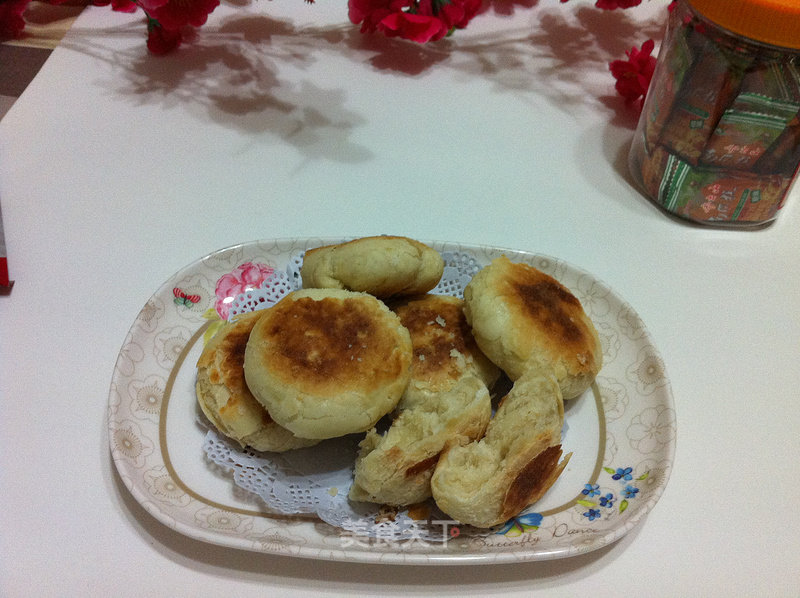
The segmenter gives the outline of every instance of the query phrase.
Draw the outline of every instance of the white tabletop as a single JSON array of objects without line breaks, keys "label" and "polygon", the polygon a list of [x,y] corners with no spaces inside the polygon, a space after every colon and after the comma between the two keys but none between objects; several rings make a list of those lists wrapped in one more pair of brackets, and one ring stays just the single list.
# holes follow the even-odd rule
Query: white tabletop
[{"label": "white tabletop", "polygon": [[[631,186],[625,165],[636,114],[615,95],[606,63],[660,31],[666,8],[655,1],[629,11],[598,12],[590,3],[524,2],[482,16],[452,38],[427,47],[363,35],[348,22],[344,2],[282,2],[221,6],[195,40],[166,58],[146,54],[142,16],[88,8],[0,125],[0,194],[14,291],[0,298],[0,514],[0,596],[225,596],[428,595],[522,596],[541,589],[553,596],[607,595],[797,596],[800,565],[800,517],[793,503],[800,492],[800,411],[796,407],[800,350],[800,189],[795,187],[776,223],[759,231],[721,230],[690,225],[665,216]],[[178,269],[219,248],[251,240],[290,237],[355,236],[386,233],[505,247],[553,255],[593,274],[627,300],[642,317],[663,356],[672,386],[677,420],[677,455],[666,491],[650,514],[619,542],[581,556],[558,560],[486,566],[391,566],[293,558],[226,548],[187,538],[157,521],[131,496],[114,469],[106,426],[109,387],[117,355],[134,318],[153,292]]]}]

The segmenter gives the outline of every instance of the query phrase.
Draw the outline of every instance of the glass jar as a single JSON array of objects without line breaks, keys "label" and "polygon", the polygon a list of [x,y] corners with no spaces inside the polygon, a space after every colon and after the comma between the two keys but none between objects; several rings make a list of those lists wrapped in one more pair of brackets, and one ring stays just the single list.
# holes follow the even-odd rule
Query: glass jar
[{"label": "glass jar", "polygon": [[800,0],[680,0],[673,6],[655,70],[629,154],[631,174],[650,198],[669,213],[706,225],[755,226],[775,220],[800,167]]}]

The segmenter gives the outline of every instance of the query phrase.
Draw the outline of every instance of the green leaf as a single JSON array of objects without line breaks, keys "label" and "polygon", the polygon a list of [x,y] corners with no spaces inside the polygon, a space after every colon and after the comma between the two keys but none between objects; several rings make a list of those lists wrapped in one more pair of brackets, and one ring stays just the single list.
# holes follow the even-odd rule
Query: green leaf
[{"label": "green leaf", "polygon": [[211,323],[206,330],[203,336],[203,341],[204,347],[210,341],[220,328],[224,325],[224,321],[219,319]]},{"label": "green leaf", "polygon": [[203,313],[202,317],[207,320],[221,320],[218,313],[214,307],[210,307]]},{"label": "green leaf", "polygon": [[521,524],[523,531],[523,533],[526,533],[535,531],[539,529],[539,526],[531,525]]},{"label": "green leaf", "polygon": [[586,507],[593,507],[597,506],[597,503],[592,501],[579,499],[577,502],[579,504]]},{"label": "green leaf", "polygon": [[637,481],[638,481],[646,479],[649,477],[649,472],[650,471],[646,472],[637,478],[636,477]]},{"label": "green leaf", "polygon": [[619,508],[619,512],[622,513],[626,510],[629,504],[627,500],[624,500],[620,503]]},{"label": "green leaf", "polygon": [[607,467],[603,467],[604,471],[610,474],[614,474],[616,471],[615,469]]}]

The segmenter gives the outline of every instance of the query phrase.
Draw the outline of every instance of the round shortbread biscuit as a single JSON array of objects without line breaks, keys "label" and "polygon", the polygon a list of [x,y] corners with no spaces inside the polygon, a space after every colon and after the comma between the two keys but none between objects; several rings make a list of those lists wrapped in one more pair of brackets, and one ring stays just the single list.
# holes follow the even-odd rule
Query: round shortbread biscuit
[{"label": "round shortbread biscuit", "polygon": [[562,453],[560,441],[564,415],[563,401],[558,383],[552,375],[543,375],[529,370],[516,381],[510,392],[501,402],[482,439],[463,446],[452,445],[439,459],[431,480],[433,498],[440,509],[452,518],[462,523],[487,528],[503,523],[543,496],[562,472],[571,455],[559,462]]},{"label": "round shortbread biscuit", "polygon": [[513,263],[504,256],[495,260],[475,275],[464,290],[465,312],[478,345],[489,358],[515,380],[531,368],[543,373],[554,371],[565,400],[578,396],[589,387],[602,366],[602,347],[593,323],[584,311],[579,300],[565,287],[555,279],[527,264]]},{"label": "round shortbread biscuit", "polygon": [[204,348],[197,362],[196,397],[201,410],[220,433],[236,441],[243,446],[247,446],[259,451],[281,452],[292,449],[310,446],[319,442],[298,437],[272,420],[266,409],[253,397],[246,384],[243,368],[245,348],[251,331],[257,320],[263,315],[263,310],[240,315],[235,321],[225,323],[209,341]]},{"label": "round shortbread biscuit", "polygon": [[325,439],[368,430],[383,416],[395,407],[407,385],[412,353],[409,333],[387,306],[371,295],[335,289],[305,289],[290,293],[266,311],[254,327],[246,348],[244,369],[248,386],[257,400],[267,408],[273,419],[300,437]]},{"label": "round shortbread biscuit", "polygon": [[405,296],[426,293],[437,285],[443,275],[444,261],[438,252],[422,243],[405,237],[391,236],[376,236],[356,239],[350,242],[311,249],[305,252],[301,272],[304,288],[336,288],[368,293],[383,299],[395,296]]}]

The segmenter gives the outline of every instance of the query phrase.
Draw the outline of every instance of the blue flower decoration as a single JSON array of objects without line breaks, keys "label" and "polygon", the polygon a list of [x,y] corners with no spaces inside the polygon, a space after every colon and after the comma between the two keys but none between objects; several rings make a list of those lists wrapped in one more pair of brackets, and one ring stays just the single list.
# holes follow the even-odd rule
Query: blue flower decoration
[{"label": "blue flower decoration", "polygon": [[628,485],[627,484],[623,492],[625,498],[630,499],[635,498],[639,491],[639,488]]},{"label": "blue flower decoration", "polygon": [[601,517],[601,514],[599,510],[595,509],[588,509],[590,510],[582,514],[589,519],[589,521],[593,521]]},{"label": "blue flower decoration", "polygon": [[534,513],[525,514],[517,518],[519,522],[528,527],[536,527],[540,526],[543,519],[543,516],[539,513]]},{"label": "blue flower decoration", "polygon": [[632,480],[632,467],[627,467],[625,468],[617,468],[615,473],[612,475],[612,479],[617,480],[621,479],[627,481]]},{"label": "blue flower decoration", "polygon": [[508,535],[512,537],[518,536],[529,531],[536,531],[541,524],[543,517],[540,513],[525,513],[527,514],[512,518],[504,524],[502,528],[495,533],[501,535]]},{"label": "blue flower decoration", "polygon": [[585,495],[592,497],[600,494],[599,488],[599,484],[585,484],[584,488],[581,492]]},{"label": "blue flower decoration", "polygon": [[606,495],[599,498],[600,505],[607,508],[612,508],[614,503],[614,497],[613,493],[607,493]]}]

